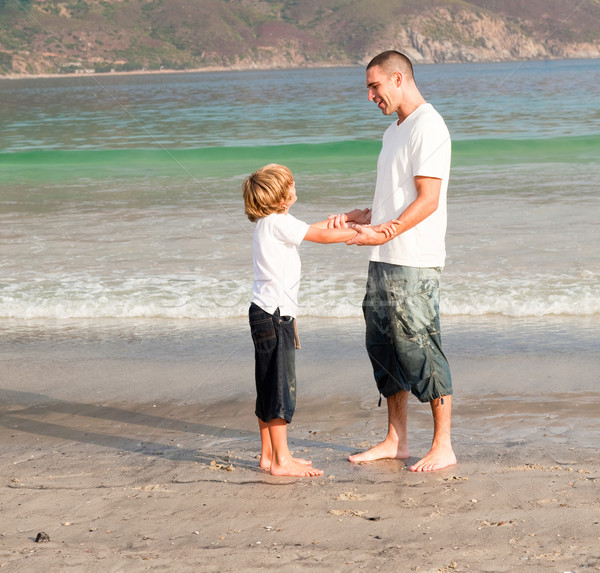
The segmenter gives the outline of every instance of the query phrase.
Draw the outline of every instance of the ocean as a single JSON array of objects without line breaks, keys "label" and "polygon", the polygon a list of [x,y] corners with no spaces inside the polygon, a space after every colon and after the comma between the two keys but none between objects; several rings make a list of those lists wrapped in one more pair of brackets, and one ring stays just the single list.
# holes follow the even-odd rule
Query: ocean
[{"label": "ocean", "polygon": [[[88,325],[112,319],[122,326],[170,322],[175,332],[211,319],[246,317],[252,282],[251,239],[253,225],[244,216],[240,185],[247,174],[268,162],[284,163],[293,170],[299,198],[291,213],[309,223],[324,219],[330,214],[371,205],[381,136],[390,121],[367,98],[363,67],[16,79],[0,79],[0,329],[10,332],[43,322],[61,325],[84,319]],[[445,118],[454,142],[449,196],[448,255],[443,277],[441,316],[465,331],[473,320],[500,321],[507,332],[518,331],[525,324],[573,325],[590,335],[583,338],[596,349],[600,310],[600,161],[600,61],[594,60],[428,65],[416,66],[415,77],[423,94]],[[366,248],[305,243],[302,247],[303,277],[300,289],[300,317],[343,319],[360,317],[367,265]],[[536,343],[544,343],[544,333],[534,336]]]},{"label": "ocean", "polygon": [[[430,476],[407,470],[431,448],[431,407],[411,398],[408,424],[411,458],[364,464],[349,464],[346,457],[382,441],[387,432],[387,408],[381,407],[365,348],[361,307],[367,271],[367,249],[355,246],[302,244],[299,326],[302,349],[296,354],[298,407],[287,433],[290,450],[326,473],[312,482],[270,475],[259,468],[260,439],[255,416],[254,350],[246,318],[252,283],[251,239],[254,225],[244,216],[240,185],[248,173],[269,162],[285,163],[294,171],[298,200],[291,212],[308,223],[372,202],[381,137],[390,121],[367,98],[363,68],[345,68],[20,79],[0,79],[0,446],[2,526],[0,560],[14,571],[200,570],[289,570],[407,570],[451,570],[456,570],[570,571],[597,568],[600,373],[600,60],[416,66],[416,77],[424,96],[444,115],[453,139],[446,266],[442,276],[442,334],[453,377],[452,442],[459,464]],[[52,540],[37,549],[34,541],[41,530]]]}]

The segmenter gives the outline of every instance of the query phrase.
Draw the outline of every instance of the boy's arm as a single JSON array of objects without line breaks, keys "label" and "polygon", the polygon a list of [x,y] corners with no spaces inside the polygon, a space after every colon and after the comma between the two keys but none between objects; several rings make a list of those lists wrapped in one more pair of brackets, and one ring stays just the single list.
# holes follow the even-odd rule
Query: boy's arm
[{"label": "boy's arm", "polygon": [[309,226],[313,227],[316,227],[322,229],[327,229],[328,227],[328,220],[324,220],[326,221],[315,222],[317,223],[313,223]]},{"label": "boy's arm", "polygon": [[310,226],[303,240],[324,244],[337,243],[349,241],[357,235],[357,231],[351,228],[337,229],[327,229],[327,221],[323,221]]}]

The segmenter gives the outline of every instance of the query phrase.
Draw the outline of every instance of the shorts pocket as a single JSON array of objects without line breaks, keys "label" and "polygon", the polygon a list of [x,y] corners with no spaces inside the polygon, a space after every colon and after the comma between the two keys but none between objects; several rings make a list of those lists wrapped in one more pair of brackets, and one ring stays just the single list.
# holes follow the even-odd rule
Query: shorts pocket
[{"label": "shorts pocket", "polygon": [[256,351],[264,353],[271,352],[276,348],[277,342],[276,334],[272,318],[267,313],[263,313],[259,316],[254,316],[251,312],[249,321],[252,337]]}]

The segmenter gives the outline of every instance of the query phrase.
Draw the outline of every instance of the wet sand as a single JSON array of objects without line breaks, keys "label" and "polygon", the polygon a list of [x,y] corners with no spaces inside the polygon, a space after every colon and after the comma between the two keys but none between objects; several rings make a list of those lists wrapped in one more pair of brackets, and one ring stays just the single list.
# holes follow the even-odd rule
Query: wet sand
[{"label": "wet sand", "polygon": [[[345,461],[348,455],[373,445],[384,436],[386,410],[380,407],[364,351],[360,320],[301,320],[302,350],[297,354],[298,402],[295,418],[288,431],[292,450],[325,471],[323,477],[304,479],[274,477],[257,468],[259,441],[253,410],[252,348],[244,321],[131,328],[116,324],[5,326],[0,345],[0,568],[9,571],[253,571],[275,569],[295,571],[553,571],[600,570],[600,418],[599,354],[569,338],[569,325],[556,325],[554,337],[522,324],[518,335],[486,321],[455,322],[446,329],[446,347],[454,374],[453,444],[460,464],[433,474],[412,474],[407,468],[428,451],[431,435],[429,407],[411,399],[409,407],[411,458],[355,465]],[[35,543],[39,532],[47,533],[51,541]]]}]

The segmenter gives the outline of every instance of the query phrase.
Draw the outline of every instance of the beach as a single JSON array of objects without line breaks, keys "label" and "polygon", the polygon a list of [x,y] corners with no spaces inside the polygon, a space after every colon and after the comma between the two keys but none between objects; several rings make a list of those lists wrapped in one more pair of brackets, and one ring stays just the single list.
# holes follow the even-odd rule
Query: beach
[{"label": "beach", "polygon": [[432,435],[430,405],[409,400],[409,458],[354,465],[346,458],[379,442],[385,435],[387,410],[379,401],[365,349],[362,309],[369,250],[341,245],[302,245],[299,326],[302,349],[297,352],[298,402],[288,433],[292,451],[325,472],[320,478],[277,478],[258,468],[259,436],[254,410],[253,349],[247,319],[252,283],[252,225],[244,215],[240,184],[248,173],[270,162],[291,167],[299,196],[291,214],[307,222],[371,204],[382,134],[390,122],[367,98],[363,67],[17,79],[0,81],[0,571],[90,572],[359,571],[567,572],[600,570],[600,419],[600,335],[599,117],[600,64],[598,60],[430,65],[414,67],[419,89],[446,120],[453,141],[448,203],[447,256],[440,301],[443,340],[454,383],[452,437],[458,465],[429,474],[408,471],[428,451]]},{"label": "beach", "polygon": [[[258,468],[259,440],[254,410],[252,346],[244,319],[178,326],[179,337],[167,336],[174,324],[127,326],[111,323],[41,324],[3,334],[1,348],[3,383],[0,393],[1,487],[0,567],[8,571],[254,571],[271,569],[325,571],[553,571],[600,570],[599,476],[600,394],[596,389],[599,352],[574,352],[575,345],[557,352],[551,336],[566,325],[557,323],[547,334],[549,351],[502,345],[502,324],[472,320],[468,332],[460,321],[447,321],[446,345],[454,376],[453,441],[459,464],[432,474],[412,473],[407,468],[427,451],[432,434],[429,407],[411,399],[409,413],[411,458],[353,465],[345,458],[383,438],[387,409],[376,407],[378,398],[362,343],[362,321],[309,319],[300,322],[302,349],[297,353],[298,405],[289,433],[292,451],[325,471],[322,477],[301,479],[274,477]],[[523,322],[523,337],[540,327]],[[34,541],[41,531],[50,541]]]}]

